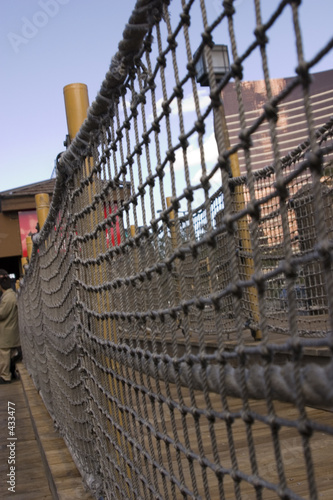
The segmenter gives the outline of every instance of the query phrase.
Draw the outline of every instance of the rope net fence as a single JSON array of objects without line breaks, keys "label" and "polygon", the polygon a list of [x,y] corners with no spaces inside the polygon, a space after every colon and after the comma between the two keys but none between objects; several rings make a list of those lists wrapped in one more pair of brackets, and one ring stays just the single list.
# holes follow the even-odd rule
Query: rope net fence
[{"label": "rope net fence", "polygon": [[[333,48],[333,41],[323,41],[321,51],[309,62],[303,56],[299,1],[272,2],[270,18],[262,19],[260,0],[253,1],[255,13],[247,48],[239,50],[235,33],[242,2],[223,1],[208,19],[208,0],[138,0],[101,88],[79,132],[59,161],[51,208],[44,227],[33,238],[33,252],[19,291],[20,330],[25,363],[56,425],[67,444],[89,489],[98,498],[131,498],[283,499],[318,498],[322,485],[318,476],[324,447],[332,445],[333,425],[320,419],[314,408],[333,408],[332,322],[333,316],[332,234],[333,230],[332,187],[333,120],[329,113],[314,113],[312,68]],[[294,40],[295,74],[279,92],[273,92],[269,70],[269,38],[272,28],[284,30],[286,15],[290,20]],[[256,115],[245,111],[243,70],[254,55],[260,63],[265,100]],[[295,94],[305,139],[283,150],[282,109]],[[219,81],[213,71],[213,46],[223,40],[231,45],[231,66]],[[238,133],[234,136],[223,98],[226,88],[232,88]],[[209,88],[200,88],[196,80],[196,67],[201,53],[206,55]],[[298,466],[303,481],[289,481],[290,468]],[[257,149],[265,151],[264,164],[255,162]],[[265,147],[259,142],[264,133]]]}]

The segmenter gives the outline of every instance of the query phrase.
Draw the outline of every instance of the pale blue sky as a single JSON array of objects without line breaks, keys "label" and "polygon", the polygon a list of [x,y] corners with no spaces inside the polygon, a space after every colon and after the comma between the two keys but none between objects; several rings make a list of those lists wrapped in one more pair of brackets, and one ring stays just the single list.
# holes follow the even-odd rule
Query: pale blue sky
[{"label": "pale blue sky", "polygon": [[[63,143],[67,130],[62,88],[69,83],[82,82],[88,85],[90,103],[94,100],[110,64],[111,58],[115,53],[125,25],[135,4],[134,0],[27,0],[1,0],[0,5],[1,63],[1,150],[2,154],[0,184],[1,191],[47,179],[52,175],[56,155],[64,149]],[[310,59],[332,36],[333,0],[303,0],[300,11],[306,58]],[[296,63],[294,40],[288,20],[291,12],[286,12],[283,19],[269,31],[270,43],[269,48],[271,78],[293,76]],[[236,0],[236,32],[240,54],[253,39],[254,13],[253,0]],[[262,78],[255,54],[246,64],[244,78],[248,80]],[[333,68],[333,55],[332,50],[313,70],[321,71]],[[213,19],[220,8],[221,0],[206,0],[209,19]],[[262,0],[264,22],[278,2],[274,0]],[[171,16],[178,16],[180,0],[172,0],[170,7]],[[221,29],[221,40],[213,39],[218,43],[228,43],[226,33]],[[198,26],[198,38],[203,29]]]}]

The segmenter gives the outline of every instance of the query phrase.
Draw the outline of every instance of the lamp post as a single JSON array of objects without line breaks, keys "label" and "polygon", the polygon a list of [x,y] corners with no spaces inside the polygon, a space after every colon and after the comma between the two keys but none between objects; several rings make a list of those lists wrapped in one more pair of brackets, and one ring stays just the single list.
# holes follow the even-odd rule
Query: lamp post
[{"label": "lamp post", "polygon": [[[214,44],[210,49],[211,61],[215,78],[218,83],[230,69],[230,64],[229,60],[228,49],[226,45],[220,45]],[[198,50],[194,55],[194,59],[198,59],[195,65],[196,73],[196,80],[202,86],[210,86],[209,81],[209,67],[205,50],[201,50],[200,55]],[[221,104],[218,109],[222,124],[225,145],[227,149],[230,149],[230,143],[229,134],[226,121],[224,106],[221,99]],[[232,172],[232,176],[236,177],[240,175],[239,165],[237,155],[231,155],[230,158]],[[217,136],[216,131],[216,124],[214,119],[215,136]],[[219,141],[217,140],[218,149],[219,147]]]},{"label": "lamp post", "polygon": [[[214,74],[217,80],[221,79],[229,70],[230,66],[228,53],[228,49],[226,45],[219,45],[215,44],[211,49],[211,54],[212,62],[214,70]],[[205,55],[205,51],[203,50],[200,55],[198,60],[196,64],[196,79],[198,83],[202,86],[209,86],[208,70],[208,66],[207,61]],[[194,55],[194,59],[196,59],[198,55],[198,50]]]},{"label": "lamp post", "polygon": [[[226,45],[214,45],[210,48],[206,46],[199,55],[198,50],[194,55],[194,60],[198,59],[195,65],[197,82],[202,86],[210,86],[209,79],[209,62],[213,67],[213,71],[217,82],[220,81],[230,68],[228,49]],[[221,157],[223,152],[217,137],[217,133],[216,114],[218,113],[222,126],[225,147],[227,150],[231,148],[228,129],[226,121],[224,106],[222,100],[220,100],[220,105],[214,114],[214,130],[219,154]],[[240,245],[247,255],[251,255],[252,250],[249,227],[246,220],[243,218],[237,221]],[[259,324],[259,310],[257,289],[254,287],[249,287],[249,298],[252,317],[255,323]],[[236,186],[232,195],[234,197],[235,205],[239,210],[245,209],[245,199],[242,185]],[[232,177],[240,177],[240,168],[237,153],[229,156]],[[246,278],[249,280],[254,273],[254,262],[252,257],[244,257],[244,267]],[[251,328],[252,335],[255,341],[260,341],[262,337],[260,329]],[[210,51],[210,61],[207,60],[207,52]]]}]

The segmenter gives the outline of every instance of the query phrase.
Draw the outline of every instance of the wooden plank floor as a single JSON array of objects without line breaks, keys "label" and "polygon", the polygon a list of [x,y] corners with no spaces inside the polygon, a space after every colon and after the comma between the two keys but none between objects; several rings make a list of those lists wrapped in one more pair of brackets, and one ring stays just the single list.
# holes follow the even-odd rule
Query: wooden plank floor
[{"label": "wooden plank floor", "polygon": [[[48,413],[41,398],[36,390],[30,377],[21,363],[18,368],[22,379],[0,387],[0,499],[29,500],[70,500],[74,499],[87,500],[93,500],[92,496],[85,491],[82,479],[63,440],[57,433],[54,428],[53,422]],[[8,459],[14,458],[15,452],[15,492],[7,490],[11,485],[7,483],[9,470]],[[8,429],[8,416],[12,417],[10,421],[15,423],[15,436],[9,436],[13,428]],[[15,409],[15,414],[8,414],[8,401],[15,404],[10,407]],[[15,451],[12,445],[12,453],[6,444],[15,442]]]},{"label": "wooden plank floor", "polygon": [[[184,417],[179,409],[170,410],[167,404],[159,405],[155,403],[155,417],[149,405],[149,398],[146,398],[147,410],[146,415],[141,411],[144,406],[142,394],[140,404],[134,408],[142,418],[141,422],[128,422],[129,430],[152,457],[161,464],[180,481],[181,474],[185,484],[192,493],[191,498],[214,500],[221,499],[230,500],[237,499],[234,482],[229,473],[224,476],[223,487],[224,493],[220,492],[217,477],[210,467],[201,466],[199,456],[205,457],[210,463],[214,464],[211,435],[213,431],[216,439],[218,460],[223,467],[231,469],[232,465],[229,442],[230,436],[223,420],[217,419],[210,423],[203,413],[199,420],[189,413]],[[318,496],[310,492],[302,439],[297,427],[298,411],[292,404],[274,402],[275,414],[287,423],[280,428],[278,437],[282,461],[278,464],[284,471],[286,486],[290,492],[289,498],[314,500],[318,499],[333,500],[333,434],[314,430],[310,440],[310,444],[315,480]],[[271,429],[267,422],[259,420],[267,415],[267,405],[265,401],[250,400],[250,410],[258,416],[251,427],[253,445],[259,476],[269,485],[262,490],[262,500],[280,500],[279,494],[270,487],[279,484],[278,470]],[[239,413],[232,425],[232,436],[234,443],[238,470],[251,477],[251,464],[248,441],[250,432]],[[172,487],[170,480],[163,481],[163,475],[141,459],[143,474],[155,482],[155,488],[161,497],[180,500],[184,498],[178,486]],[[333,412],[307,407],[307,419],[333,429]],[[253,500],[257,499],[254,487],[244,479],[239,484],[242,500]],[[180,445],[178,454],[174,445],[167,445],[163,439],[156,439],[146,426],[141,423],[145,420],[161,434],[166,434],[174,441]],[[241,399],[228,398],[229,411],[234,413],[243,411]],[[207,408],[207,403],[202,393],[195,391],[195,406],[202,409]],[[210,394],[211,407],[218,411],[222,411],[221,398],[215,394]],[[190,409],[192,405],[188,389],[182,388],[184,406]],[[139,497],[153,499],[153,495],[138,482],[140,490]],[[191,450],[197,455],[197,459],[187,459],[185,452],[187,438]],[[171,399],[178,401],[176,389],[171,386]],[[159,391],[166,396],[165,385],[160,380]],[[151,378],[150,383],[152,392],[159,392]],[[178,466],[181,460],[181,473]],[[192,476],[189,470],[192,466]]]},{"label": "wooden plank floor", "polygon": [[[21,382],[15,381],[7,385],[1,385],[0,390],[0,498],[3,500],[11,499],[20,500],[51,500],[52,496],[49,487],[39,448],[35,437],[29,412],[25,399]],[[15,491],[7,490],[12,486],[7,483],[9,470],[8,460],[15,460],[15,473]],[[14,437],[8,434],[12,431],[8,429],[8,401],[16,404],[10,406],[15,409],[15,414],[11,415],[11,423],[15,423]],[[8,443],[14,443],[10,448],[8,447]]]},{"label": "wooden plank floor", "polygon": [[92,495],[86,490],[81,477],[64,441],[55,430],[52,419],[47,411],[43,402],[36,390],[32,380],[25,368],[21,363],[19,370],[24,393],[28,402],[37,439],[40,444],[43,459],[46,466],[46,470],[51,490],[55,499],[60,500],[70,500],[74,499],[87,500],[93,500]]},{"label": "wooden plank floor", "polygon": [[[0,499],[30,500],[73,499],[92,500],[92,496],[85,491],[81,478],[73,462],[64,442],[54,430],[53,423],[25,368],[20,366],[21,380],[0,387],[0,460]],[[294,426],[281,427],[279,434],[280,446],[287,486],[293,493],[293,498],[328,500],[333,499],[333,436],[323,432],[314,432],[311,438],[311,447],[318,497],[310,495],[301,436]],[[191,450],[198,455],[203,454],[210,462],[214,462],[211,446],[212,427],[204,415],[196,422],[190,413],[184,418],[177,409],[170,412],[168,405],[156,409],[155,418],[149,407],[145,418],[159,431],[167,434],[185,447],[187,431]],[[260,477],[273,485],[279,483],[271,431],[267,423],[256,420],[252,426],[253,443]],[[188,488],[193,491],[193,471],[198,494],[197,498],[215,500],[221,498],[215,474],[208,468],[202,467],[197,460],[193,460],[191,478],[190,463],[181,451],[184,481]],[[158,460],[162,458],[163,465],[168,470],[171,462],[173,474],[179,479],[179,456],[173,446],[167,447],[163,440],[159,442],[147,434],[147,427],[132,421],[130,432],[137,437],[146,450]],[[251,472],[247,430],[243,420],[237,417],[232,426],[238,470],[250,476]],[[8,440],[8,401],[15,402],[15,458],[16,462],[15,493],[9,492],[7,481],[9,449],[7,445]],[[217,420],[213,425],[216,438],[219,461],[224,467],[231,468],[231,460],[228,434],[224,422]],[[333,412],[307,407],[308,419],[324,425],[333,427]],[[176,500],[185,498],[178,489],[164,484],[162,478],[157,469],[157,487],[162,498]],[[290,422],[296,422],[298,418],[297,410],[292,404],[274,403],[276,415]],[[236,498],[234,483],[230,475],[226,475],[223,483],[225,500],[232,500]],[[256,500],[254,487],[242,480],[240,487],[242,500]],[[258,415],[268,415],[265,401],[250,401],[251,410]],[[231,412],[241,411],[241,400],[228,397],[229,408]],[[263,500],[276,500],[280,498],[276,492],[265,488],[262,495]],[[206,402],[202,393],[195,392],[195,403],[198,408],[206,408]],[[136,498],[153,499],[148,490],[144,490],[140,482]],[[216,410],[221,409],[221,402],[218,395],[211,394],[211,406]],[[191,408],[191,402],[187,389],[182,388],[184,406]],[[153,481],[155,472],[147,465],[147,472]],[[176,388],[171,388],[171,398],[177,400]],[[162,393],[166,394],[164,384],[160,381],[159,386]],[[38,442],[42,447],[42,454],[47,466],[43,464]],[[157,388],[151,379],[151,389],[155,392]],[[203,484],[208,481],[208,491]],[[142,415],[142,409],[134,408]]]}]

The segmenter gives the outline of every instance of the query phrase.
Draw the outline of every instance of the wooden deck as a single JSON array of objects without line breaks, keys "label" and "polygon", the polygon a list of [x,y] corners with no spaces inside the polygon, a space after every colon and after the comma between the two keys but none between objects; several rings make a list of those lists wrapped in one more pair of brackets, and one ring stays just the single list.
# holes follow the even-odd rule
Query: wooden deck
[{"label": "wooden deck", "polygon": [[[48,482],[38,446],[33,429],[29,411],[25,399],[21,382],[16,380],[10,384],[1,386],[0,391],[0,471],[0,499],[6,499],[13,498],[16,500],[34,500],[38,499],[51,500],[52,496],[50,491]],[[15,409],[15,436],[11,436],[16,440],[11,441],[8,428],[8,401],[16,404],[11,406]],[[11,486],[7,483],[9,470],[8,460],[11,455],[15,460],[15,492],[8,490]],[[8,448],[8,443],[15,442],[15,450]]]},{"label": "wooden deck", "polygon": [[[0,417],[1,421],[0,434],[0,499],[30,500],[73,499],[92,500],[92,496],[85,491],[82,480],[64,442],[54,430],[53,423],[25,368],[20,365],[21,380],[0,387]],[[287,485],[297,498],[313,500],[309,491],[301,438],[295,427],[281,428],[279,435],[280,445],[286,476]],[[318,493],[318,500],[331,500],[333,496],[333,436],[316,431],[311,438],[311,447]],[[266,424],[256,421],[252,428],[259,473],[264,479],[274,484],[278,483],[277,470],[270,430]],[[246,431],[244,423],[241,419],[233,424],[233,435],[236,447],[238,468],[247,474],[251,473]],[[220,499],[216,476],[208,470],[207,475],[210,497],[206,496],[203,485],[203,472],[199,464],[195,464],[195,475],[200,498]],[[231,467],[231,462],[225,426],[221,423],[215,426],[220,461],[227,467]],[[324,425],[333,426],[333,412],[312,408],[307,408],[308,418]],[[8,491],[8,459],[11,453],[8,443],[15,443],[15,493]],[[297,420],[297,412],[292,405],[277,402],[275,409],[278,415],[290,421]],[[206,419],[200,419],[200,431],[206,456],[213,458],[209,449],[210,437],[210,429]],[[233,500],[236,496],[233,482],[230,476],[226,476],[224,482],[225,500]],[[240,487],[242,500],[251,500],[256,498],[253,487],[242,480]],[[190,434],[191,448],[198,454],[197,435],[191,417],[187,417],[187,424]],[[13,430],[8,428],[8,402],[16,403],[10,407],[15,409],[15,424],[14,437],[8,434]],[[259,415],[267,415],[267,408],[264,401],[251,401],[251,409]],[[183,443],[184,435],[181,420],[175,412],[178,438]],[[263,500],[276,500],[280,498],[275,492],[265,489],[262,496]],[[241,400],[229,398],[230,411],[240,410]],[[184,498],[179,491],[169,489],[168,496],[171,500]],[[196,400],[198,407],[206,405],[202,394],[196,393]],[[172,436],[172,427],[170,419],[165,412],[165,422],[167,430]],[[220,403],[218,395],[212,395],[212,406],[216,408]],[[185,482],[191,488],[190,471],[185,469]],[[177,470],[177,461],[175,452],[171,449],[174,472]],[[189,405],[188,396],[184,393],[184,403]],[[167,464],[166,450],[161,452]]]},{"label": "wooden deck", "polygon": [[[24,366],[20,363],[19,370],[22,379],[0,387],[0,417],[1,421],[0,430],[0,499],[29,500],[70,500],[74,499],[87,500],[93,500],[92,496],[86,492],[80,475],[64,442],[54,429],[53,423]],[[9,469],[8,459],[15,458],[15,491],[9,491],[10,484],[7,484]],[[14,437],[8,434],[12,432],[12,427],[8,428],[8,416],[13,417],[9,420],[15,423]],[[16,403],[10,407],[15,409],[15,415],[8,412],[8,402]],[[15,442],[15,451],[12,445],[12,453],[6,444]]]},{"label": "wooden deck", "polygon": [[[275,401],[274,406],[275,414],[290,425],[280,427],[279,442],[283,468],[287,487],[290,493],[287,499],[333,500],[333,436],[320,431],[314,431],[310,440],[311,453],[315,480],[318,496],[311,496],[310,492],[303,447],[302,438],[296,426],[299,415],[294,405]],[[271,430],[269,425],[257,418],[252,425],[251,429],[259,476],[272,485],[279,485],[279,479]],[[224,498],[220,492],[216,475],[209,468],[201,467],[197,459],[192,465],[199,499],[215,500],[219,499],[232,500],[236,499],[235,485],[230,475],[225,475],[223,482]],[[214,459],[211,442],[212,427],[204,416],[196,421],[189,414],[186,418],[186,427],[191,450],[200,456],[200,447],[204,455],[214,464]],[[251,465],[248,441],[248,429],[242,418],[236,418],[232,426],[232,432],[238,469],[251,477]],[[231,469],[232,465],[227,429],[224,421],[216,419],[213,426],[216,439],[219,462],[225,467]],[[173,426],[177,427],[177,440],[185,447],[184,421],[180,412],[176,410],[172,414],[165,409],[163,416],[167,433],[174,438]],[[328,410],[306,407],[307,419],[323,426],[333,427],[333,413]],[[243,479],[239,485],[242,500],[256,500],[255,488]],[[250,400],[249,404],[252,412],[259,416],[267,416],[267,405],[265,401]],[[195,491],[189,468],[189,463],[182,452],[183,471],[185,483],[191,491]],[[168,463],[167,448],[162,441],[158,444],[154,439],[155,454],[158,458],[159,447],[166,468]],[[281,500],[280,496],[268,486],[262,490],[262,500]],[[228,397],[229,412],[242,412],[242,400]],[[174,474],[178,476],[177,454],[174,447],[170,446],[168,451]],[[169,481],[167,485],[168,493],[167,498],[179,500],[185,498],[177,487],[172,490]],[[222,409],[220,395],[210,393],[211,407],[217,411]],[[206,402],[203,394],[195,390],[195,403],[198,408],[206,409]],[[184,405],[190,408],[191,402],[187,388],[182,388]],[[143,433],[146,447],[149,451],[149,435],[138,425],[137,432]],[[161,422],[162,416],[158,415],[155,423],[163,433]],[[164,498],[163,481],[158,477],[159,489]],[[159,387],[162,393],[166,396],[165,385],[160,380]],[[176,388],[171,390],[172,399],[177,400]],[[154,426],[154,419],[149,409],[149,420]],[[209,492],[204,485],[206,479]],[[149,474],[153,477],[152,467]],[[140,497],[145,498],[143,491]],[[153,392],[158,389],[154,385]]]}]

